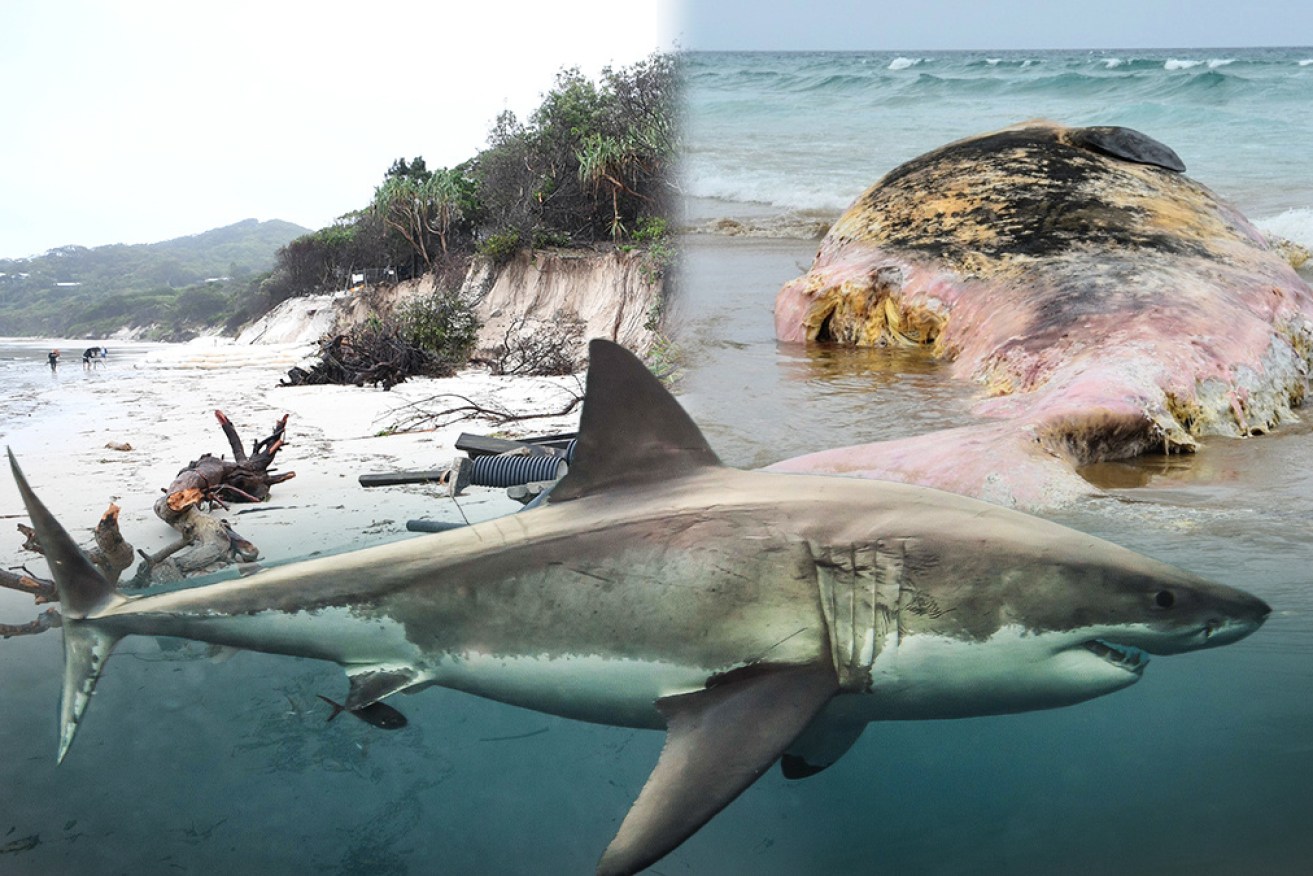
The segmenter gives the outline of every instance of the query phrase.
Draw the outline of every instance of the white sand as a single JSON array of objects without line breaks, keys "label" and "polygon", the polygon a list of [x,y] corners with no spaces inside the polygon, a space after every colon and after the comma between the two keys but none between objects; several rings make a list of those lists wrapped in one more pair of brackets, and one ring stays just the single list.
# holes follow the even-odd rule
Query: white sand
[{"label": "white sand", "polygon": [[[296,471],[296,478],[274,487],[268,503],[217,510],[270,561],[319,552],[335,552],[412,535],[404,530],[407,519],[481,520],[519,510],[502,490],[469,487],[457,506],[438,486],[359,487],[360,473],[444,467],[458,454],[453,445],[461,431],[516,436],[574,430],[579,413],[497,428],[485,421],[450,422],[428,431],[382,435],[389,427],[423,409],[438,410],[463,403],[443,395],[457,393],[484,405],[524,412],[560,411],[583,386],[580,378],[505,378],[474,370],[449,379],[408,381],[390,391],[340,386],[278,387],[288,367],[306,356],[308,347],[291,345],[250,346],[211,338],[183,345],[162,345],[134,363],[112,362],[112,379],[93,373],[57,382],[39,393],[30,416],[4,424],[5,438],[41,498],[81,544],[90,542],[90,531],[111,500],[121,505],[121,531],[134,546],[152,553],[175,539],[175,533],[153,514],[152,504],[179,470],[204,453],[232,456],[213,412],[221,408],[237,427],[246,446],[270,433],[278,416],[289,414],[287,446],[279,453],[277,471]],[[26,563],[37,574],[46,575],[43,560],[19,549],[23,539],[12,525],[27,519],[11,476],[0,474],[0,513],[8,524],[0,529],[0,560],[7,569]],[[32,617],[28,596],[0,593],[0,622],[22,622]],[[107,449],[108,442],[130,443],[131,451]]]}]

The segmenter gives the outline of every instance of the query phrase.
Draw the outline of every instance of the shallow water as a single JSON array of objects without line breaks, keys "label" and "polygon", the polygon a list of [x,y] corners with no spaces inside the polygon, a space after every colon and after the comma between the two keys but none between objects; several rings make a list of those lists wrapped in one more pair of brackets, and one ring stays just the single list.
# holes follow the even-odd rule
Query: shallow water
[{"label": "shallow water", "polygon": [[[95,386],[105,381],[114,381],[129,375],[147,352],[161,345],[140,343],[110,344],[110,355],[87,368],[82,363],[82,351],[91,344],[86,341],[66,340],[0,338],[0,426],[0,439],[43,407],[47,414],[51,413],[51,407],[39,405],[38,398],[53,389],[66,385]],[[61,352],[56,368],[52,370],[48,364],[48,355],[53,348]]]}]

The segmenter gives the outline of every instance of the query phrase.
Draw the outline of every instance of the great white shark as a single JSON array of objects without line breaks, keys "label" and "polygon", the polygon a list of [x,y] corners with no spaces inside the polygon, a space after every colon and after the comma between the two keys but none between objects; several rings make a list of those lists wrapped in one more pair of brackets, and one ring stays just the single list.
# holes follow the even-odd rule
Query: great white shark
[{"label": "great white shark", "polygon": [[1019,512],[928,488],[860,479],[740,471],[723,466],[689,416],[634,355],[609,342],[593,341],[575,463],[542,507],[456,530],[280,567],[238,580],[137,597],[122,595],[95,570],[30,487],[10,453],[11,467],[50,564],[62,601],[65,659],[58,754],[64,759],[112,647],[125,635],[161,635],[337,662],[351,680],[346,708],[361,710],[396,692],[439,685],[567,718],[667,732],[658,762],[597,867],[600,874],[632,873],[651,865],[690,836],[777,761],[791,779],[811,775],[840,759],[871,721],[975,716],[1061,707],[1110,693],[1139,681],[1150,654],[1173,654],[1231,643],[1258,629],[1270,611],[1263,601],[1093,537]]}]

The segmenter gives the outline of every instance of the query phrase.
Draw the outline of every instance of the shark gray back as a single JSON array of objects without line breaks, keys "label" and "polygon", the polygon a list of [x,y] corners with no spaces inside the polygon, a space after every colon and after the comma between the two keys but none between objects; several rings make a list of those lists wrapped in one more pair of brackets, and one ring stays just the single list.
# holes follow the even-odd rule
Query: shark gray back
[{"label": "shark gray back", "polygon": [[1120,689],[1141,678],[1149,653],[1174,653],[1231,642],[1257,629],[1269,611],[1262,601],[1070,529],[978,501],[919,487],[854,479],[744,472],[723,467],[691,419],[636,357],[614,344],[594,340],[575,464],[543,507],[470,527],[287,566],[222,584],[127,598],[98,576],[10,461],[65,604],[65,671],[59,754],[65,756],[113,644],[126,635],[173,635],[224,645],[336,661],[351,680],[345,707],[360,710],[394,693],[439,685],[569,718],[667,731],[662,755],[599,865],[601,873],[630,873],[648,867],[690,836],[777,761],[791,779],[810,775],[836,762],[873,720],[959,717],[1062,706]]}]

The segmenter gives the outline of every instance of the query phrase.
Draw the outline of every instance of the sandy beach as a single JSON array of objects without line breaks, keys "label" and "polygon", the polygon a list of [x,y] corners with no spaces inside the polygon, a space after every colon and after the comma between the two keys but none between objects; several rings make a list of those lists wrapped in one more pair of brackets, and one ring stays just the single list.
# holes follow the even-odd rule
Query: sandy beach
[{"label": "sandy beach", "polygon": [[[135,547],[154,553],[177,535],[152,513],[152,505],[180,469],[204,453],[232,456],[213,411],[222,409],[237,427],[246,446],[270,433],[277,418],[289,414],[287,446],[279,453],[277,471],[294,471],[297,477],[274,487],[269,502],[215,510],[273,561],[320,552],[336,552],[408,536],[407,519],[478,520],[513,512],[520,507],[500,489],[470,487],[454,502],[436,484],[363,488],[356,482],[360,473],[445,467],[459,452],[453,446],[461,431],[514,436],[573,430],[579,413],[499,427],[487,421],[451,419],[421,431],[394,433],[390,430],[427,410],[436,412],[465,403],[459,395],[488,407],[527,413],[561,410],[582,387],[582,378],[510,378],[475,369],[447,379],[413,379],[389,391],[347,386],[279,387],[279,378],[314,348],[296,344],[242,345],[219,339],[201,339],[190,344],[151,346],[144,355],[112,356],[108,367],[85,373],[77,359],[60,364],[60,380],[28,398],[26,414],[7,419],[2,438],[13,451],[36,490],[60,520],[81,542],[112,500],[121,507],[121,532]],[[22,539],[11,526],[0,544],[0,561],[7,568],[27,563],[38,572],[42,561],[20,549]],[[12,479],[6,475],[0,485],[0,513],[8,522],[27,519]],[[0,595],[4,623],[30,620],[30,600],[13,593]],[[131,451],[111,449],[109,444],[130,444]]]}]

